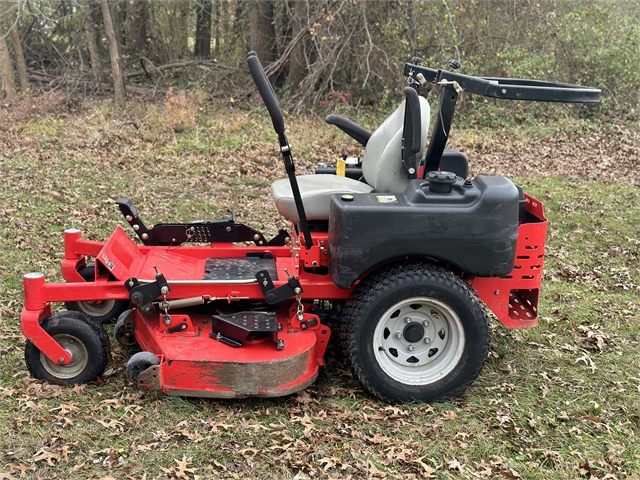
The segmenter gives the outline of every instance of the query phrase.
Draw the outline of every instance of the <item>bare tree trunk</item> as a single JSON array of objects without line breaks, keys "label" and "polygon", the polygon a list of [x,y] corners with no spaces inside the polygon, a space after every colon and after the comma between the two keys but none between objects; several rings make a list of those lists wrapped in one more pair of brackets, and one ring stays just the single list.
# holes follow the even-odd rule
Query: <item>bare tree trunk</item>
[{"label": "bare tree trunk", "polygon": [[250,39],[250,48],[256,52],[263,65],[267,65],[275,60],[276,53],[275,44],[275,32],[273,22],[273,5],[271,0],[251,0],[249,7]]},{"label": "bare tree trunk", "polygon": [[221,44],[223,40],[224,36],[223,22],[224,20],[225,10],[220,2],[215,2],[212,13],[213,19],[212,18],[213,27],[214,55],[219,55],[221,51]]},{"label": "bare tree trunk", "polygon": [[122,107],[125,107],[125,88],[124,84],[118,45],[115,34],[109,8],[108,0],[100,0],[104,20],[105,28],[110,54],[111,65],[113,80],[115,99],[116,104]]},{"label": "bare tree trunk", "polygon": [[147,0],[126,0],[126,16],[125,27],[127,51],[132,52],[139,55],[144,53],[146,47],[147,37]]},{"label": "bare tree trunk", "polygon": [[0,74],[2,81],[2,92],[7,100],[11,100],[17,95],[14,74],[13,72],[7,44],[4,35],[0,35]]},{"label": "bare tree trunk", "polygon": [[179,1],[175,3],[174,12],[174,16],[172,24],[173,36],[176,42],[176,47],[173,60],[177,60],[184,57],[189,52],[188,43],[188,22],[191,11],[189,3]]},{"label": "bare tree trunk", "polygon": [[[243,50],[251,49],[250,40],[246,34],[246,29],[244,20],[247,19],[249,6],[247,3],[250,0],[237,0],[234,7],[230,2],[230,7],[228,12],[226,25],[225,29],[226,31],[224,35],[227,40],[227,45],[225,50],[229,53],[233,51],[233,46],[231,45],[235,40],[243,43]],[[234,15],[231,15],[231,11],[233,11]]]},{"label": "bare tree trunk", "polygon": [[196,26],[196,32],[194,53],[196,57],[203,58],[210,58],[211,54],[211,41],[212,19],[212,13],[213,7],[212,0],[198,0],[196,4],[197,19]]},{"label": "bare tree trunk", "polygon": [[13,46],[14,55],[20,88],[22,92],[27,93],[30,91],[30,86],[27,74],[25,59],[17,27],[17,23],[15,24],[10,10],[11,6],[9,0],[2,0],[2,6],[4,21],[10,35]]},{"label": "bare tree trunk", "polygon": [[295,94],[303,79],[304,71],[306,66],[305,55],[305,47],[306,43],[302,30],[307,28],[307,22],[309,6],[308,0],[295,0],[293,3],[293,17],[292,40],[297,42],[294,46],[291,55],[289,74],[289,82]]},{"label": "bare tree trunk", "polygon": [[83,25],[86,35],[87,45],[89,52],[91,64],[92,75],[95,82],[100,82],[101,78],[101,61],[98,52],[98,47],[96,33],[92,18],[91,8],[87,0],[78,0],[82,11]]},{"label": "bare tree trunk", "polygon": [[121,27],[121,23],[119,11],[119,0],[108,0],[111,19],[116,40],[118,45],[121,53],[121,47],[123,43],[123,33]]}]

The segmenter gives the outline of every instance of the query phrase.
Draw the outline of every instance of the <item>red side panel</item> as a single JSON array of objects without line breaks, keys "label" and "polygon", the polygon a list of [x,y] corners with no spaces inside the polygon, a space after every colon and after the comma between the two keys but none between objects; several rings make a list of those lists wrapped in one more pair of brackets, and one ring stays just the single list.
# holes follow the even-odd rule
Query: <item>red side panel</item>
[{"label": "red side panel", "polygon": [[527,328],[537,325],[539,295],[542,277],[547,228],[548,222],[544,215],[542,203],[525,193],[526,210],[530,215],[526,222],[522,223],[519,228],[515,263],[513,271],[508,276],[497,278],[484,278],[476,277],[470,283],[480,297],[489,307],[501,323],[510,328]]}]

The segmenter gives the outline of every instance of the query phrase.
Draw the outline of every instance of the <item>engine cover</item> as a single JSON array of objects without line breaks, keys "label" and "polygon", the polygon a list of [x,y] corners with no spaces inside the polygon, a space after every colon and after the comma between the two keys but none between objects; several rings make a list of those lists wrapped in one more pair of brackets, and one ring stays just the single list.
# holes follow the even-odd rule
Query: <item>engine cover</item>
[{"label": "engine cover", "polygon": [[376,266],[392,260],[407,257],[426,257],[435,259],[470,275],[489,277],[506,275],[513,271],[519,220],[519,208],[522,192],[514,183],[502,176],[478,176],[472,182],[459,178],[454,182],[450,192],[430,191],[428,181],[419,179],[411,182],[403,193],[395,194],[374,193],[350,195],[333,195],[331,202],[329,229],[329,270],[333,283],[342,288],[349,288],[363,275]]}]

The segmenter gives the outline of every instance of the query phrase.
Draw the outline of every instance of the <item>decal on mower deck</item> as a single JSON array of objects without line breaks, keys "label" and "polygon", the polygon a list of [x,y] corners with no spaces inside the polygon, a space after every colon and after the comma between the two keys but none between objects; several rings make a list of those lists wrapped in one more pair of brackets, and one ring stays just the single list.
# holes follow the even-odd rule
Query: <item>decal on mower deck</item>
[{"label": "decal on mower deck", "polygon": [[106,254],[102,254],[102,259],[104,260],[104,264],[109,270],[113,270],[115,266],[115,264],[109,260],[109,259]]}]

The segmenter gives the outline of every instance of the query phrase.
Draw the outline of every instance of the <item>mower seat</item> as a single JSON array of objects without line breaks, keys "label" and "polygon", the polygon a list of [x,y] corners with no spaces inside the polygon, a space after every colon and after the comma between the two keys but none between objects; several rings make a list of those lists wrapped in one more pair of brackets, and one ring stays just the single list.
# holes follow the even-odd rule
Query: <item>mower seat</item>
[{"label": "mower seat", "polygon": [[[372,189],[368,184],[346,177],[328,174],[297,175],[297,179],[302,198],[307,220],[311,221],[318,220],[328,220],[329,216],[330,199],[333,194],[369,193]],[[280,179],[273,183],[271,187],[278,212],[288,220],[298,221],[299,219],[290,184],[289,179]]]},{"label": "mower seat", "polygon": [[[371,135],[366,143],[363,160],[363,182],[346,177],[328,174],[317,174],[296,176],[298,183],[306,215],[308,220],[328,220],[331,197],[335,194],[351,194],[368,193],[374,190],[381,193],[401,193],[410,181],[406,176],[402,161],[402,142],[406,99],[400,105]],[[275,181],[271,187],[278,212],[288,220],[299,221],[299,218],[289,180],[285,178]],[[421,126],[421,144],[423,149],[426,142],[430,116],[430,109],[427,100],[419,95]],[[423,154],[419,151],[418,158]]]}]

